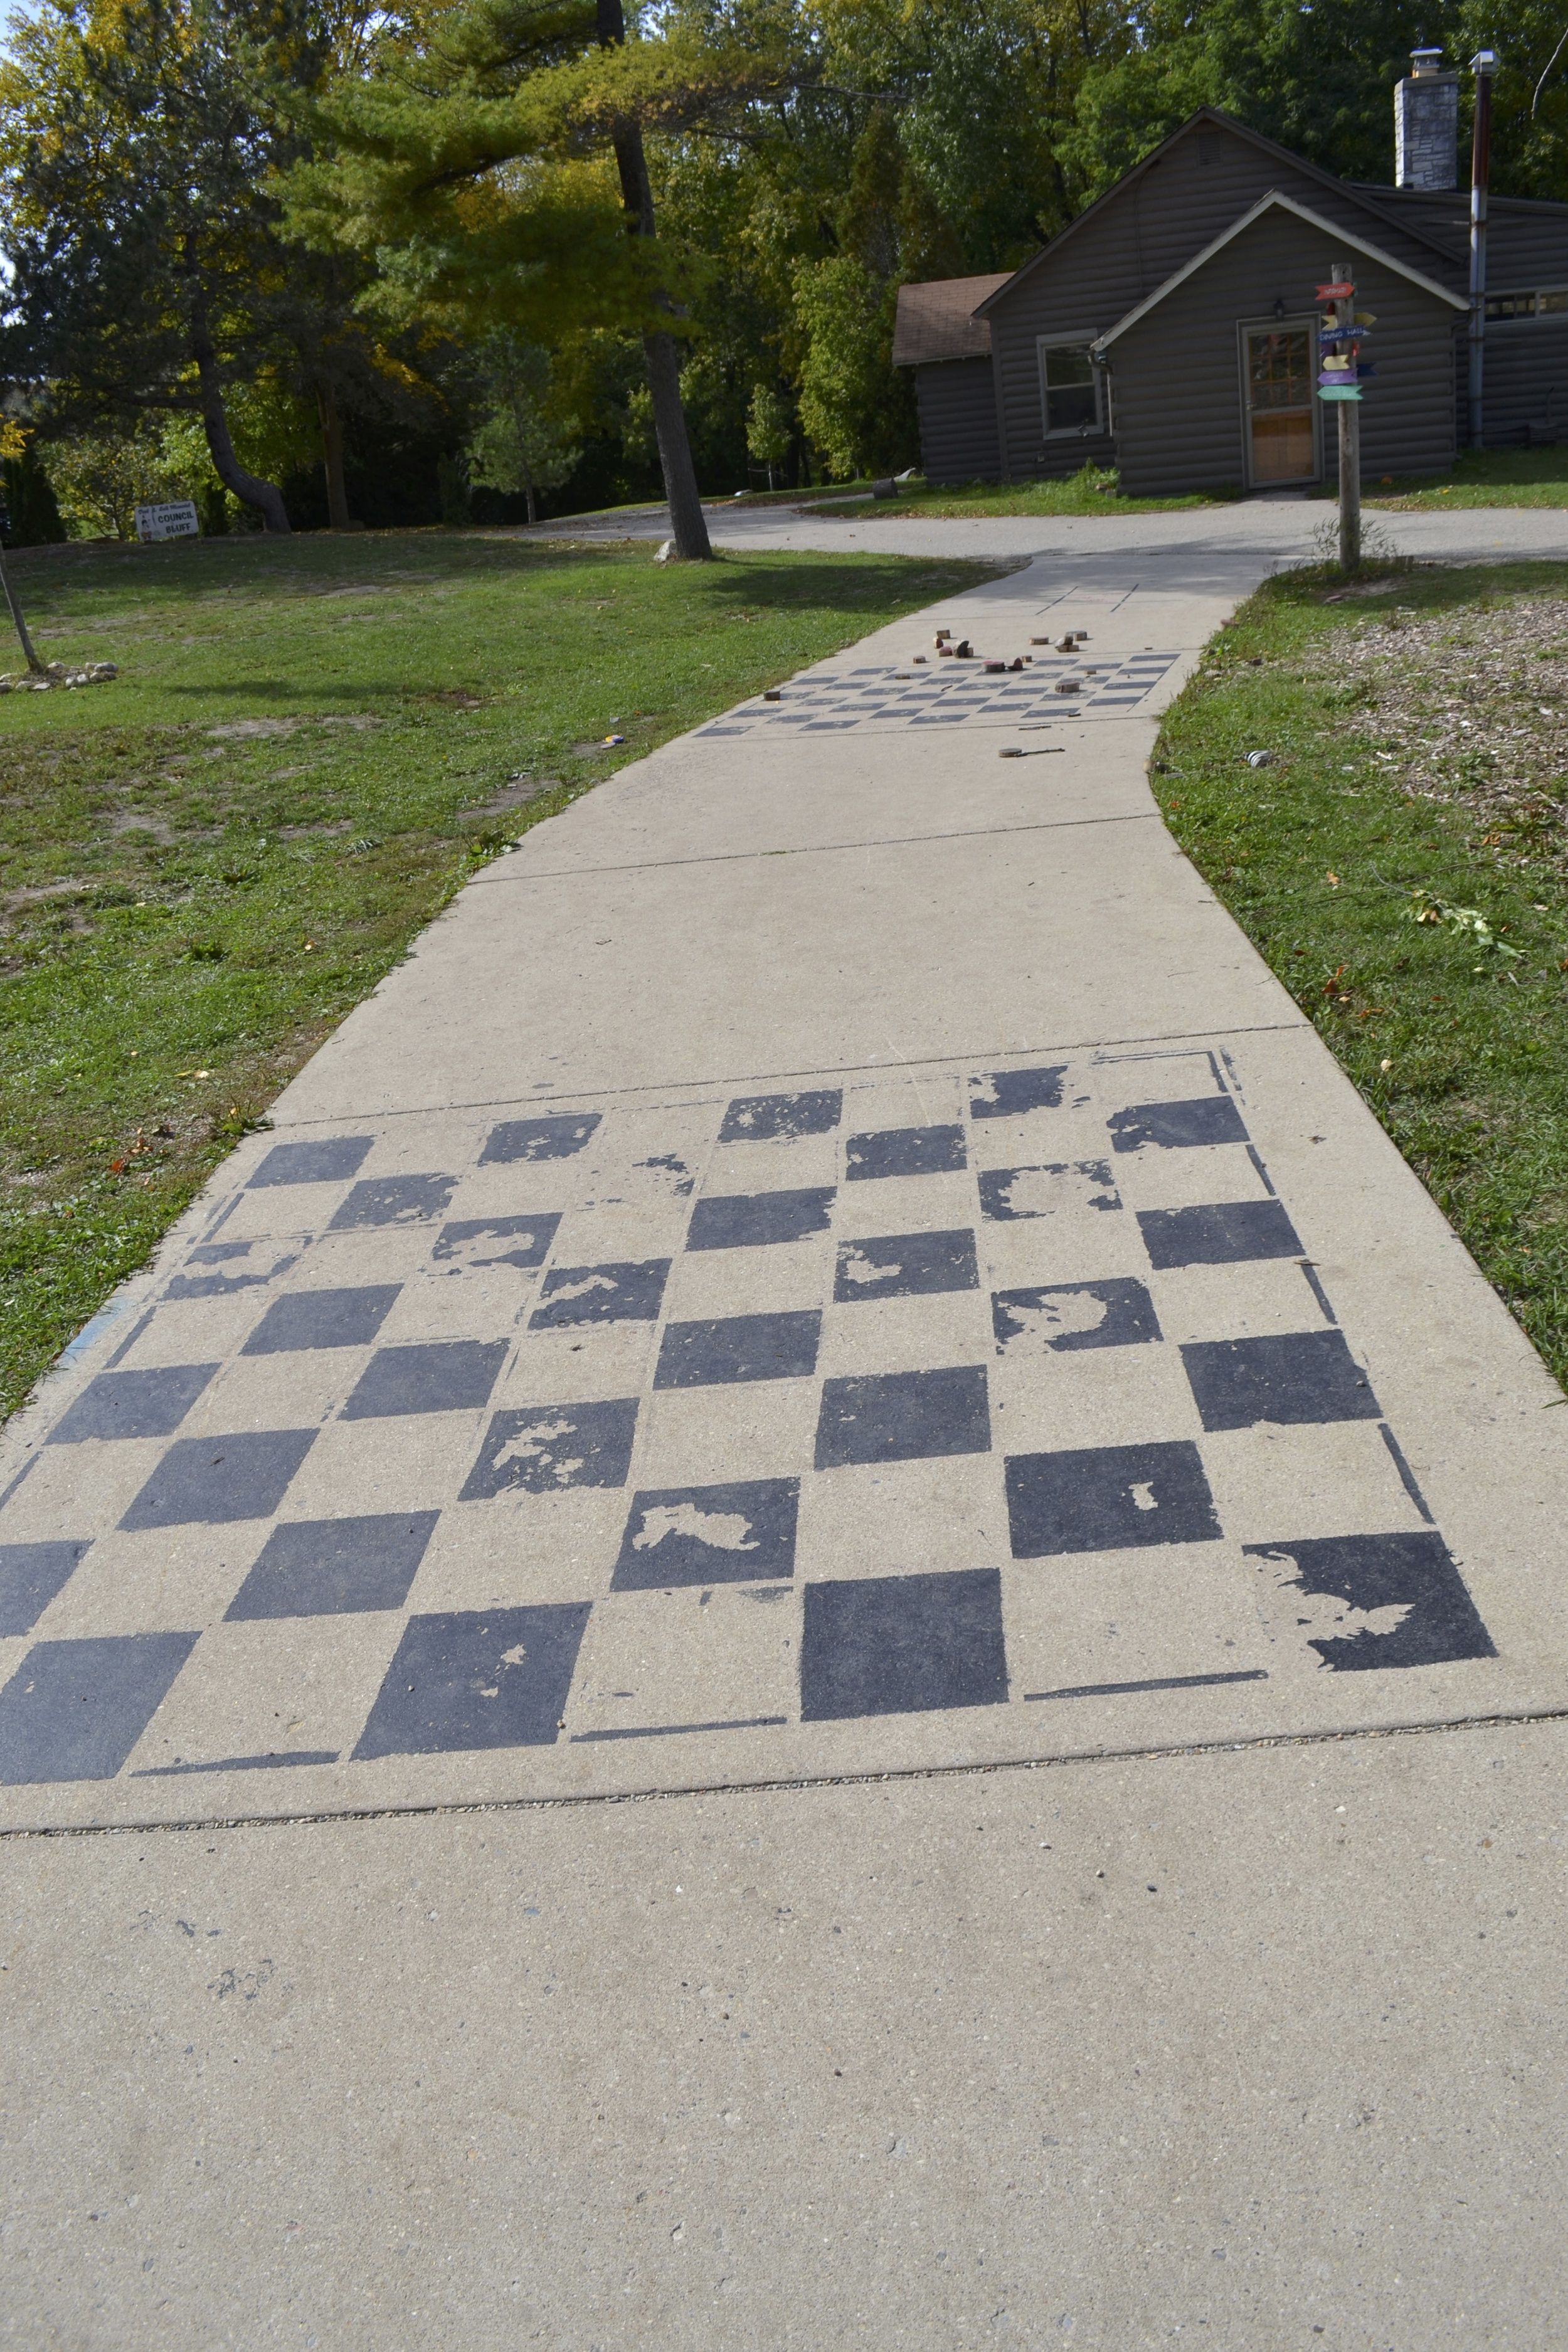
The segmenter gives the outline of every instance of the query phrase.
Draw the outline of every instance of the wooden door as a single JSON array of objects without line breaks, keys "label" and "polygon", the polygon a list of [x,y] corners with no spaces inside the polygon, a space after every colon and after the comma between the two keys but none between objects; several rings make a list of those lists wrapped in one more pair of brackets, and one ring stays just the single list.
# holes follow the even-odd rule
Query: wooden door
[{"label": "wooden door", "polygon": [[1245,330],[1245,373],[1247,404],[1249,479],[1253,487],[1313,480],[1318,473],[1314,410],[1315,373],[1312,328],[1304,322],[1286,322],[1276,327]]}]

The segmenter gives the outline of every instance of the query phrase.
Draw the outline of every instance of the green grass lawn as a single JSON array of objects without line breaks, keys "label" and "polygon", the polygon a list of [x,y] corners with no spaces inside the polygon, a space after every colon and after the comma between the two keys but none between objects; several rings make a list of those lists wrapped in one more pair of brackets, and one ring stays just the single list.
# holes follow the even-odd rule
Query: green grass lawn
[{"label": "green grass lawn", "polygon": [[[1221,634],[1163,729],[1152,780],[1173,833],[1314,1024],[1560,1380],[1568,1381],[1568,566],[1521,563],[1468,570],[1426,567],[1374,576],[1347,592],[1325,575],[1287,574],[1268,583]],[[1246,764],[1255,749],[1273,755],[1261,771]]]},{"label": "green grass lawn", "polygon": [[855,554],[729,554],[714,565],[657,567],[647,545],[588,549],[478,535],[387,533],[26,552],[7,561],[45,659],[118,661],[112,685],[0,698],[0,1408],[12,1411],[58,1349],[149,1252],[232,1143],[480,863],[633,757],[903,613],[994,575],[991,567]]},{"label": "green grass lawn", "polygon": [[[1363,483],[1364,501],[1395,511],[1462,507],[1559,507],[1568,505],[1568,446],[1559,448],[1462,451],[1450,474],[1439,481],[1430,477],[1386,478]],[[1337,495],[1332,483],[1324,486],[1323,496]]]},{"label": "green grass lawn", "polygon": [[[959,488],[927,488],[922,481],[900,485],[896,500],[856,499],[853,503],[823,505],[821,512],[853,521],[872,514],[884,519],[903,515],[944,519],[1008,515],[1040,516],[1146,512],[1207,507],[1226,502],[1198,493],[1165,498],[1126,499],[1118,494],[1115,473],[1088,466],[1070,477],[1056,480],[1009,484],[979,482]],[[819,510],[813,499],[846,498],[857,486],[847,485],[828,494],[795,494],[805,513]]]}]

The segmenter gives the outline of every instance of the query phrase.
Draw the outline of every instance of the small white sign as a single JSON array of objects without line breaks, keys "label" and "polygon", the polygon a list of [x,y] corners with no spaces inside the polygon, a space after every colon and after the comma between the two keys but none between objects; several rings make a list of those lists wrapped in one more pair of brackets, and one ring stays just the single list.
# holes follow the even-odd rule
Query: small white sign
[{"label": "small white sign", "polygon": [[195,503],[189,500],[178,500],[152,505],[138,506],[135,510],[135,523],[138,541],[153,541],[185,536],[200,536],[200,528]]}]

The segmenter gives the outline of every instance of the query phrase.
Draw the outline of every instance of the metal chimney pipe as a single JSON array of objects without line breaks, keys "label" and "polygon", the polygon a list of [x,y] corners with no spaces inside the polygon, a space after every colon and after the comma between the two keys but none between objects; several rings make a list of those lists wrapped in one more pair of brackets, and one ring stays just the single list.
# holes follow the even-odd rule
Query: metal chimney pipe
[{"label": "metal chimney pipe", "polygon": [[1484,446],[1483,394],[1488,195],[1489,187],[1491,81],[1499,62],[1495,51],[1483,48],[1470,61],[1476,79],[1473,124],[1468,393],[1468,445],[1478,448]]}]

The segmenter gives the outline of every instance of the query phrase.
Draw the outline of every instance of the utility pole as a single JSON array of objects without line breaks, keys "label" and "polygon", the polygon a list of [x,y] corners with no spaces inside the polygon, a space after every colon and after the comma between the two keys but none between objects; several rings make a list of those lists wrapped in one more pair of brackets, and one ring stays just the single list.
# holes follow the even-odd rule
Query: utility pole
[{"label": "utility pole", "polygon": [[1483,394],[1488,201],[1492,78],[1498,68],[1497,52],[1489,48],[1479,50],[1470,62],[1475,77],[1472,158],[1468,393],[1468,436],[1469,446],[1479,448],[1484,446]]},{"label": "utility pole", "polygon": [[1320,400],[1334,405],[1337,422],[1339,467],[1339,548],[1341,571],[1355,573],[1361,562],[1361,496],[1359,338],[1372,320],[1358,320],[1354,308],[1355,288],[1351,264],[1338,259],[1331,264],[1331,281],[1317,288],[1319,300],[1331,305],[1320,322],[1318,387]]}]

